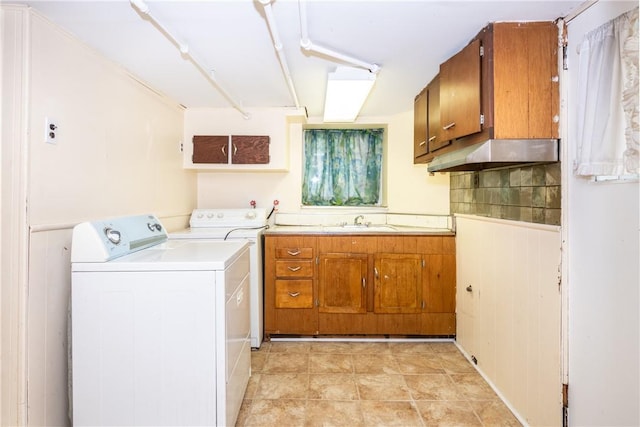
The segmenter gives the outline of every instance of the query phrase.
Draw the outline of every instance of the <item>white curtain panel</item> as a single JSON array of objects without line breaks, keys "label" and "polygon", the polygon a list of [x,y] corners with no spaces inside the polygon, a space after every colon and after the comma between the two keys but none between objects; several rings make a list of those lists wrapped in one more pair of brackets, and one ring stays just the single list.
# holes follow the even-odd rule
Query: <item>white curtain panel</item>
[{"label": "white curtain panel", "polygon": [[638,95],[639,91],[638,60],[638,7],[587,33],[579,49],[578,104],[578,130],[577,153],[574,165],[574,174],[583,176],[606,175],[621,176],[638,174],[640,145],[639,138]]}]

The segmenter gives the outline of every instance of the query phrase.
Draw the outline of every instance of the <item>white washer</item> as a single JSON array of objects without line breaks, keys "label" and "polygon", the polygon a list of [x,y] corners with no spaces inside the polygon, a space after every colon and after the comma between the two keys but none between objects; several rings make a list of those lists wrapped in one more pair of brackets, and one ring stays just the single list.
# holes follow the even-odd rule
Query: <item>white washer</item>
[{"label": "white washer", "polygon": [[73,229],[72,254],[72,350],[71,354],[73,425],[112,426],[121,425],[190,426],[234,425],[238,414],[250,375],[249,250],[247,241],[224,242],[181,240],[168,241],[163,227],[154,215],[143,215],[79,224]]},{"label": "white washer", "polygon": [[235,241],[237,240],[248,241],[250,245],[251,295],[251,347],[259,348],[263,340],[264,330],[264,308],[263,297],[264,293],[263,274],[263,248],[262,237],[263,231],[267,228],[268,220],[267,210],[258,208],[237,209],[195,209],[192,213],[190,219],[190,228],[182,231],[171,233],[168,239],[205,239]]}]

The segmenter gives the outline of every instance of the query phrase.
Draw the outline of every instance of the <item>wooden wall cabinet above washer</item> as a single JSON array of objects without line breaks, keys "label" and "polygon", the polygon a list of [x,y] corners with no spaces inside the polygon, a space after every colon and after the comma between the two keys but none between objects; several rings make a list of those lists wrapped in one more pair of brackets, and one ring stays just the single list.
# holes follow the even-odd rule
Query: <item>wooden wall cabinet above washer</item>
[{"label": "wooden wall cabinet above washer", "polygon": [[269,151],[269,144],[270,140],[269,136],[234,135],[230,136],[226,135],[219,136],[215,135],[194,135],[193,140],[193,155],[192,162],[195,164],[201,163],[210,164],[268,164],[270,160]]}]

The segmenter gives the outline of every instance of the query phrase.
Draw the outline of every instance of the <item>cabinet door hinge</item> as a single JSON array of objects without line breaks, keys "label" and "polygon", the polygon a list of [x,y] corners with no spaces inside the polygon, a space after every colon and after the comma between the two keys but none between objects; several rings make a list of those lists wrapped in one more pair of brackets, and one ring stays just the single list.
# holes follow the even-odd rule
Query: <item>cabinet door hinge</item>
[{"label": "cabinet door hinge", "polygon": [[483,57],[484,55],[484,48],[481,44],[480,49],[480,56]]},{"label": "cabinet door hinge", "polygon": [[484,114],[481,114],[480,117],[480,125],[484,125],[485,119]]},{"label": "cabinet door hinge", "polygon": [[423,258],[421,261],[422,268],[425,268],[426,264],[425,260]]},{"label": "cabinet door hinge", "polygon": [[318,307],[319,307],[319,301],[317,298],[315,301],[315,306]]},{"label": "cabinet door hinge", "polygon": [[319,256],[317,256],[316,259],[316,264],[319,265]]}]

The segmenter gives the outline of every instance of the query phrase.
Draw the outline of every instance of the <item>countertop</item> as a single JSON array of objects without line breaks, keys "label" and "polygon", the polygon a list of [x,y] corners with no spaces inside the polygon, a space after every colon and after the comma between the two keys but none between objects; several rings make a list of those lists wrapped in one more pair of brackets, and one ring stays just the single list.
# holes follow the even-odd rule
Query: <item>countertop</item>
[{"label": "countertop", "polygon": [[387,224],[372,224],[369,226],[361,226],[355,227],[350,225],[346,226],[334,225],[330,226],[324,225],[274,225],[265,230],[264,234],[269,235],[296,234],[337,235],[433,235],[454,236],[455,232],[447,228],[437,228],[410,226]]}]

